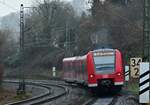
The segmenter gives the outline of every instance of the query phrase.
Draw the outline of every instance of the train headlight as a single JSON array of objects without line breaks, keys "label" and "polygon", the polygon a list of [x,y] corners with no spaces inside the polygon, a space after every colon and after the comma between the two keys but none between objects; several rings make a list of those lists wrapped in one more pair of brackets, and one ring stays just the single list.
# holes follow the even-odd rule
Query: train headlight
[{"label": "train headlight", "polygon": [[94,56],[97,56],[97,53],[94,53]]},{"label": "train headlight", "polygon": [[117,76],[121,76],[121,73],[119,72],[118,71]]},{"label": "train headlight", "polygon": [[94,74],[90,74],[89,76],[90,78],[94,78]]}]

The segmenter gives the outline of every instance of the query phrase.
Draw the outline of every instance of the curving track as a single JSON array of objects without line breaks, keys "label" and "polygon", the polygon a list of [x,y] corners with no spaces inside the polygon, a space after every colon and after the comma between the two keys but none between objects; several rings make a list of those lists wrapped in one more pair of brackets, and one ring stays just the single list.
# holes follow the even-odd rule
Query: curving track
[{"label": "curving track", "polygon": [[[78,105],[115,105],[114,104],[114,103],[116,100],[117,96],[115,96],[111,95],[113,96],[109,96],[101,97],[103,96],[97,97],[99,96],[93,97],[92,97],[88,100],[82,104],[79,104],[79,102]],[[75,84],[72,84],[72,85],[64,83],[60,83],[56,82],[59,84],[69,87],[79,87]],[[54,105],[51,103],[47,104],[45,105]],[[77,103],[75,103],[73,104],[71,105],[77,105],[78,104]],[[67,104],[62,104],[65,105]]]},{"label": "curving track", "polygon": [[[80,97],[84,97],[89,94],[85,94],[83,93],[88,91],[84,89],[86,88],[81,88],[76,85],[72,85],[68,84],[63,81],[49,80],[40,80],[36,81],[30,80],[26,80],[28,81],[27,83],[28,85],[32,85],[44,88],[48,91],[46,93],[39,96],[34,97],[29,99],[18,102],[6,104],[9,105],[114,105],[118,96],[106,96],[104,97],[100,96],[93,97],[90,93],[89,95],[88,98],[80,103],[75,103],[78,102],[79,102],[80,98],[83,99]],[[17,81],[13,82],[12,80],[11,82],[9,81],[11,83],[18,83]],[[77,95],[82,92],[83,94]]]},{"label": "curving track", "polygon": [[[60,97],[66,95],[68,93],[68,89],[65,87],[61,85],[49,84],[44,83],[46,84],[44,84],[40,82],[27,82],[27,85],[32,85],[40,87],[47,89],[47,92],[46,93],[39,96],[34,97],[26,100],[24,100],[17,102],[6,104],[9,105],[39,105],[43,104],[42,105],[53,100],[55,100]],[[18,83],[20,82],[14,81],[6,81],[4,82],[11,83]]]}]

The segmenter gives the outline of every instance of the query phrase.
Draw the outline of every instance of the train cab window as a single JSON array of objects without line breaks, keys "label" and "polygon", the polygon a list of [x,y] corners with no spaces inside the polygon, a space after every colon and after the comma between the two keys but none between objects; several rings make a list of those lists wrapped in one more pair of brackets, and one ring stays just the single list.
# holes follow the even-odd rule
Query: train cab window
[{"label": "train cab window", "polygon": [[115,56],[114,55],[110,55],[108,56],[95,56],[94,59],[95,65],[95,69],[97,73],[108,73],[114,71],[115,67]]}]

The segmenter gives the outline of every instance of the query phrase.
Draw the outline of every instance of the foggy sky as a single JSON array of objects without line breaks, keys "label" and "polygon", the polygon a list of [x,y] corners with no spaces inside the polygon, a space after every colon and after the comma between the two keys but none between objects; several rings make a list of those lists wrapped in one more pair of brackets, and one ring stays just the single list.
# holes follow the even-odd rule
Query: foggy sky
[{"label": "foggy sky", "polygon": [[[24,4],[24,6],[28,7],[32,5],[35,0],[0,0],[0,17],[10,14],[11,12],[15,12],[19,11],[21,3],[22,4]],[[70,0],[62,0],[65,1],[72,1]],[[42,0],[38,0],[40,1]]]}]

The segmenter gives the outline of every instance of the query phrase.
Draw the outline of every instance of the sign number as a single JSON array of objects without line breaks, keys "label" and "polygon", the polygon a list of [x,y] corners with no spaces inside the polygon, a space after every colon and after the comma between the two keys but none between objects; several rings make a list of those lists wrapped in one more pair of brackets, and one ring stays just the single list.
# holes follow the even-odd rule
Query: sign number
[{"label": "sign number", "polygon": [[139,76],[139,68],[134,68],[135,72],[135,76]]},{"label": "sign number", "polygon": [[137,64],[139,67],[140,63],[141,61],[142,63],[142,59],[143,58],[139,59]]},{"label": "sign number", "polygon": [[130,58],[130,71],[131,77],[136,78],[140,77],[139,76],[139,65],[141,61],[142,63],[142,58]]},{"label": "sign number", "polygon": [[136,66],[136,60],[135,59],[131,59],[131,66],[134,67]]}]

